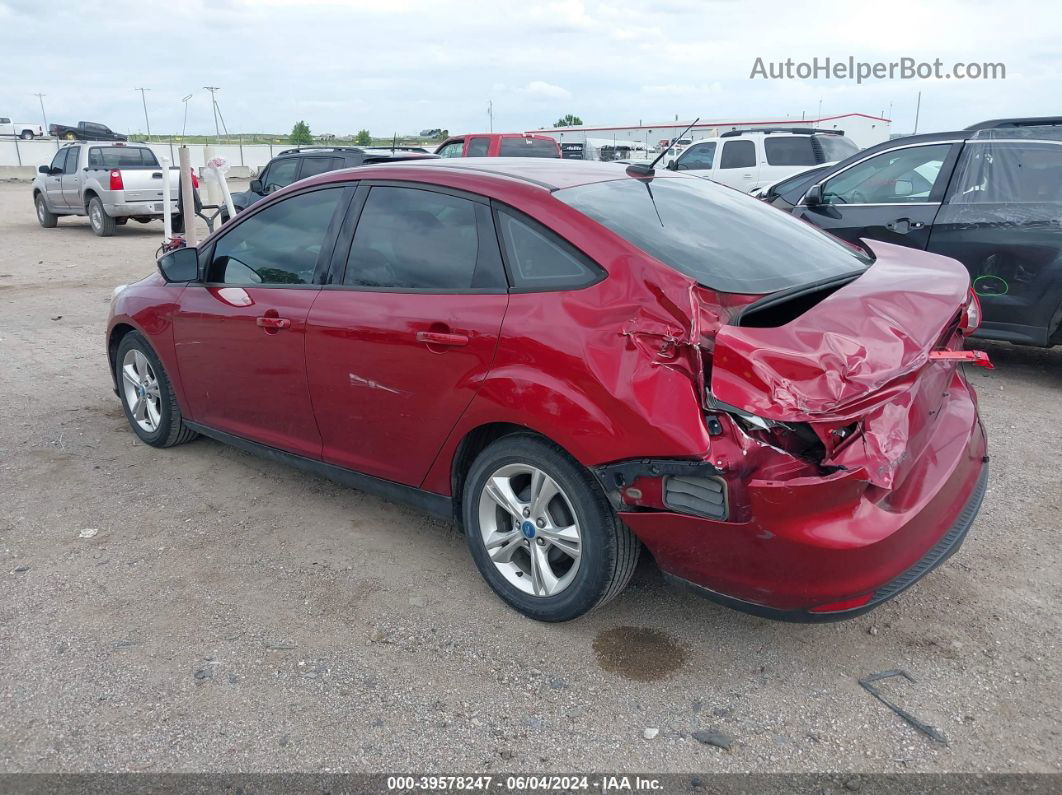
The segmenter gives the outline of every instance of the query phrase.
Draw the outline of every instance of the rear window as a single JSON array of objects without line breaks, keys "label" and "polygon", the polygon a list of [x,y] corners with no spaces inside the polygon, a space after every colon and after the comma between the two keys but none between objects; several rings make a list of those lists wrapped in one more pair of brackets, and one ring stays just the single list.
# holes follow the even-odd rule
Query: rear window
[{"label": "rear window", "polygon": [[557,144],[552,140],[518,137],[503,137],[500,141],[499,156],[508,157],[530,157],[553,158],[558,157]]},{"label": "rear window", "polygon": [[767,161],[769,165],[815,165],[817,162],[810,136],[780,136],[780,137],[767,137],[764,142]]},{"label": "rear window", "polygon": [[675,176],[648,180],[625,179],[589,184],[555,191],[553,195],[601,224],[655,258],[712,289],[732,293],[763,294],[800,286],[821,279],[858,272],[871,262],[869,258],[845,246],[812,225],[729,188],[701,179]]},{"label": "rear window", "polygon": [[858,152],[859,148],[852,140],[842,135],[818,134],[813,136],[815,144],[820,148],[822,153],[820,162],[833,162],[842,160]]},{"label": "rear window", "polygon": [[93,147],[89,149],[88,168],[114,169],[142,167],[159,167],[159,163],[153,151],[147,148],[135,147]]}]

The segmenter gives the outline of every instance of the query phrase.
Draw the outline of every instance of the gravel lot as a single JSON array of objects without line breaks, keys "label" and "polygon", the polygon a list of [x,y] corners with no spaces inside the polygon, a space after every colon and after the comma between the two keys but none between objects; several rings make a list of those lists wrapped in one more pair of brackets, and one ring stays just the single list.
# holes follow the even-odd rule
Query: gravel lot
[{"label": "gravel lot", "polygon": [[[114,239],[95,238],[86,219],[63,219],[54,231],[38,228],[26,183],[0,187],[0,771],[14,771],[656,771],[1058,771],[1062,768],[1061,621],[1062,609],[1062,348],[1049,351],[985,343],[998,369],[972,371],[990,436],[992,478],[982,512],[962,551],[912,590],[865,617],[833,626],[785,625],[745,616],[667,586],[647,559],[624,595],[603,610],[567,626],[538,625],[507,609],[484,585],[456,531],[418,513],[204,440],[163,452],[139,444],[125,422],[105,365],[103,331],[111,290],[150,271],[162,224],[122,226]],[[859,677],[899,667],[917,681],[881,684],[894,700],[947,735],[948,746],[930,741],[858,686]],[[700,730],[722,733],[733,741],[728,751],[693,738]]]}]

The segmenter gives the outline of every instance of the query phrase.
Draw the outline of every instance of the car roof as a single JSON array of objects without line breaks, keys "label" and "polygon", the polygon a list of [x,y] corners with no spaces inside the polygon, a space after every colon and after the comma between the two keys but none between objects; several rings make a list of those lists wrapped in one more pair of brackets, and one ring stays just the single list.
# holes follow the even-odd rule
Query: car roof
[{"label": "car roof", "polygon": [[[436,158],[415,162],[416,167],[440,169],[519,180],[551,191],[574,186],[625,178],[629,178],[623,166],[615,163],[555,158],[503,157],[484,157],[480,158]],[[672,176],[671,172],[657,170],[656,177]]]}]

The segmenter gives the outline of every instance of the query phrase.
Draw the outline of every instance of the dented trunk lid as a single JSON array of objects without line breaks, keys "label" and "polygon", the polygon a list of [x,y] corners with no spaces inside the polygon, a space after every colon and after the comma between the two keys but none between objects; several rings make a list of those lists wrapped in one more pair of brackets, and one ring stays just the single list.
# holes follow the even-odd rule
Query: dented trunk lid
[{"label": "dented trunk lid", "polygon": [[858,436],[848,444],[831,447],[825,465],[866,468],[870,482],[887,489],[897,486],[919,455],[954,374],[955,362],[932,360],[929,353],[946,345],[957,346],[956,317],[967,299],[969,275],[958,261],[903,247],[871,241],[867,243],[878,259],[865,271],[789,321],[774,327],[721,326],[714,339],[709,388],[712,398],[764,419],[784,423],[809,423],[825,440],[840,427],[858,427]]}]

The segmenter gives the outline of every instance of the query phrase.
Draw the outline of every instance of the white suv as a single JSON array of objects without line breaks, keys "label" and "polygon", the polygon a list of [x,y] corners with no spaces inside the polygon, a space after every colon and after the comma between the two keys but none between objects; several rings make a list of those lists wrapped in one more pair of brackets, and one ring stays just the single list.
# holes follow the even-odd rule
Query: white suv
[{"label": "white suv", "polygon": [[668,169],[688,172],[729,186],[747,193],[812,167],[841,160],[859,151],[858,147],[840,131],[811,129],[771,129],[728,132],[717,138],[702,139],[694,142],[667,165]]}]

